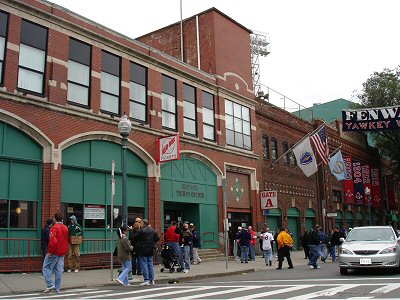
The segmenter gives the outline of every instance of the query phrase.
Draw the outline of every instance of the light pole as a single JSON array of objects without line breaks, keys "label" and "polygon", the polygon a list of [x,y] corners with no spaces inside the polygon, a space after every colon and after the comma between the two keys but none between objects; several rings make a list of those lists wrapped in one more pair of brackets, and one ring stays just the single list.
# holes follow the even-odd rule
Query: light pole
[{"label": "light pole", "polygon": [[132,128],[132,124],[126,115],[124,114],[121,118],[118,124],[118,129],[120,134],[122,138],[122,207],[123,205],[122,212],[122,225],[128,225],[128,219],[127,196],[127,181],[126,162],[127,140]]},{"label": "light pole", "polygon": [[371,215],[371,210],[370,195],[371,192],[367,185],[367,187],[365,189],[365,196],[367,197],[368,205],[369,222],[369,226],[370,225],[372,224]]}]

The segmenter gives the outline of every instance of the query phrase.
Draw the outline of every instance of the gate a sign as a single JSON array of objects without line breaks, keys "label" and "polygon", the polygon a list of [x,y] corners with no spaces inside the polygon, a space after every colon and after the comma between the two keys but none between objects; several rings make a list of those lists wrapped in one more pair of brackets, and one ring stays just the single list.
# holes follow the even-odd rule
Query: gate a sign
[{"label": "gate a sign", "polygon": [[262,191],[261,193],[260,191],[261,203],[261,209],[266,210],[264,209],[269,209],[278,208],[277,203],[277,191]]}]

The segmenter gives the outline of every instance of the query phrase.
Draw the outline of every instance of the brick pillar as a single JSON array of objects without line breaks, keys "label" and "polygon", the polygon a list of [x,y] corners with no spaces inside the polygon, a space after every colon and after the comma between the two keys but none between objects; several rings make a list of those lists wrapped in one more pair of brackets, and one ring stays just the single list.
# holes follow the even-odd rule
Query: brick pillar
[{"label": "brick pillar", "polygon": [[149,212],[148,214],[149,222],[155,229],[159,234],[163,233],[162,222],[161,198],[160,195],[160,184],[159,180],[157,183],[156,177],[150,177],[148,181],[149,182],[148,191],[148,206]]},{"label": "brick pillar", "polygon": [[121,71],[121,96],[120,94],[121,102],[121,115],[126,114],[129,118],[130,116],[130,103],[129,97],[130,87],[129,89],[130,82],[129,84],[130,78],[130,63],[128,59],[124,58],[122,58]]},{"label": "brick pillar", "polygon": [[183,120],[183,84],[182,82],[177,80],[176,82],[177,86],[177,93],[176,97],[177,103],[177,109],[176,113],[177,123],[177,131],[181,133],[185,132],[184,131]]},{"label": "brick pillar", "polygon": [[58,166],[58,170],[54,170],[53,163],[44,163],[43,166],[43,175],[42,190],[43,188],[42,197],[42,226],[44,226],[46,220],[52,218],[56,212],[61,212],[61,187],[62,183],[61,176],[61,166]]},{"label": "brick pillar", "polygon": [[162,85],[161,74],[157,71],[148,68],[148,89],[150,96],[148,96],[149,117],[148,122],[151,128],[161,130],[162,128],[162,120],[161,116],[162,110],[162,100],[161,102]]},{"label": "brick pillar", "polygon": [[8,35],[5,59],[5,68],[4,85],[9,92],[13,93],[17,89],[18,73],[19,49],[20,40],[21,26],[22,21],[21,18],[11,14],[9,17]]},{"label": "brick pillar", "polygon": [[92,58],[91,81],[91,86],[90,105],[94,113],[99,113],[100,109],[100,98],[101,76],[101,60],[102,56],[101,49],[96,47],[92,46]]}]

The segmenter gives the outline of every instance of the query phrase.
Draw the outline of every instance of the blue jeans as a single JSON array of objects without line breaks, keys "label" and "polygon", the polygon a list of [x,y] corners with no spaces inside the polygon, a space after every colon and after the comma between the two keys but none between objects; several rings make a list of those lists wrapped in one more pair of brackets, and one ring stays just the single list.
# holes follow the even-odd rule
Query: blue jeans
[{"label": "blue jeans", "polygon": [[324,251],[325,247],[325,244],[323,243],[321,244],[320,244],[316,247],[318,247],[319,256],[320,255],[322,259],[325,255]]},{"label": "blue jeans", "polygon": [[141,275],[141,269],[139,255],[138,257],[135,253],[133,256],[132,254],[132,274],[134,275],[136,274]]},{"label": "blue jeans", "polygon": [[[54,254],[50,256],[46,254],[46,256],[43,263],[43,273],[47,288],[54,288],[57,292],[60,291],[62,278],[62,273],[64,270],[64,256],[58,256]],[[52,276],[53,272],[55,275],[55,281],[53,282]]]},{"label": "blue jeans", "polygon": [[309,261],[309,265],[315,267],[317,266],[317,261],[319,257],[319,253],[317,245],[309,245],[310,253]]},{"label": "blue jeans", "polygon": [[249,248],[250,254],[250,258],[251,260],[255,260],[255,246],[254,244],[250,244],[250,250]]},{"label": "blue jeans", "polygon": [[246,261],[244,262],[248,262],[249,248],[250,247],[244,246],[240,246],[241,250],[241,262]]},{"label": "blue jeans", "polygon": [[191,249],[190,245],[185,245],[184,248],[184,257],[185,269],[190,270],[190,260],[191,254],[190,256]]},{"label": "blue jeans", "polygon": [[271,260],[272,262],[272,249],[268,249],[270,250],[263,250],[264,255],[265,259],[265,263],[268,264]]},{"label": "blue jeans", "polygon": [[332,261],[336,261],[336,246],[329,246],[331,247],[327,247],[327,252],[324,258],[325,258],[326,260],[329,255],[330,253],[332,256]]},{"label": "blue jeans", "polygon": [[150,282],[154,281],[154,271],[153,260],[153,256],[140,256],[140,260],[142,271],[143,276],[144,278],[144,282]]},{"label": "blue jeans", "polygon": [[128,281],[128,275],[130,271],[131,273],[132,268],[132,264],[131,260],[127,260],[122,262],[122,266],[123,270],[118,277],[118,280],[122,281],[122,282],[124,286],[128,286],[129,282]]},{"label": "blue jeans", "polygon": [[183,257],[181,249],[178,242],[168,242],[168,246],[173,250],[178,257],[178,262],[181,269],[185,268],[184,267]]}]

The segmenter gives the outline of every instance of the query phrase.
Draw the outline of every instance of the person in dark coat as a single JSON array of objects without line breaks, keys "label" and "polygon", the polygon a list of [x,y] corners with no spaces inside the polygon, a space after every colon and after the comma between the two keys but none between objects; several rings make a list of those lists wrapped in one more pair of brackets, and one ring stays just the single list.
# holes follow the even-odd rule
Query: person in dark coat
[{"label": "person in dark coat", "polygon": [[341,244],[340,240],[341,236],[340,231],[338,226],[335,226],[333,230],[333,232],[330,238],[329,243],[328,251],[325,256],[325,261],[329,254],[331,254],[332,258],[332,261],[335,262],[336,260],[336,247],[340,245]]},{"label": "person in dark coat", "polygon": [[142,275],[140,261],[139,257],[135,250],[136,244],[135,236],[136,236],[141,227],[141,220],[140,218],[136,218],[135,222],[132,227],[132,228],[129,233],[129,239],[133,248],[132,257],[132,274]]},{"label": "person in dark coat", "polygon": [[302,238],[302,246],[304,251],[305,257],[305,259],[308,259],[309,257],[309,253],[308,240],[308,236],[310,232],[306,230],[303,235]]},{"label": "person in dark coat", "polygon": [[263,235],[265,232],[264,228],[261,228],[260,231],[259,246],[260,249],[262,253],[262,258],[264,258],[263,242]]},{"label": "person in dark coat", "polygon": [[243,228],[243,229],[238,235],[238,243],[240,244],[241,254],[241,263],[246,262],[244,263],[248,263],[249,256],[250,240],[252,239],[251,235],[247,229],[248,228]]},{"label": "person in dark coat", "polygon": [[48,219],[46,223],[46,226],[42,229],[41,236],[41,243],[42,257],[42,261],[43,263],[45,256],[46,258],[47,252],[50,236],[50,230],[52,226],[53,222],[53,220],[52,219]]},{"label": "person in dark coat", "polygon": [[199,249],[201,248],[200,233],[199,232],[193,223],[192,222],[189,226],[190,229],[192,233],[193,238],[192,243],[193,260],[193,264],[197,264],[201,263],[201,258],[199,257],[198,250]]},{"label": "person in dark coat", "polygon": [[143,219],[141,222],[141,228],[135,237],[136,243],[136,251],[139,256],[141,265],[142,273],[144,278],[144,282],[139,285],[145,286],[150,285],[154,285],[154,275],[153,254],[156,244],[159,240],[158,234],[156,233],[154,229],[150,227],[147,220]]},{"label": "person in dark coat", "polygon": [[320,226],[319,225],[315,225],[315,227],[313,231],[309,234],[308,241],[308,245],[310,250],[309,261],[309,266],[313,268],[314,269],[318,269],[320,268],[317,263],[319,256],[318,245],[320,244],[319,235],[318,236]]}]

